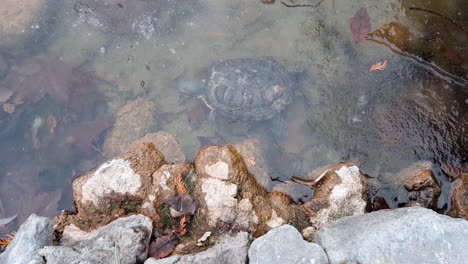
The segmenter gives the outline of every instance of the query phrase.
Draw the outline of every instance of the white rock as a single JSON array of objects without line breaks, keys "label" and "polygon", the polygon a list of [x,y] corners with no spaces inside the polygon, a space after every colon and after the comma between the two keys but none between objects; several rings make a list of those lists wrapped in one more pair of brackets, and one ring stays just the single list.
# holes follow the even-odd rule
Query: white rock
[{"label": "white rock", "polygon": [[97,206],[100,199],[112,193],[126,194],[124,193],[132,194],[136,193],[141,186],[141,177],[134,172],[129,161],[122,159],[113,159],[101,165],[87,181],[82,185],[82,203],[89,201],[93,202]]},{"label": "white rock", "polygon": [[257,224],[258,224],[258,218],[253,209],[253,206],[249,199],[243,199],[238,203],[237,208],[237,215],[235,221],[235,225],[237,228],[246,229]]},{"label": "white rock", "polygon": [[205,195],[204,199],[207,206],[208,213],[209,217],[209,225],[215,225],[220,220],[226,223],[232,223],[236,217],[236,213],[237,201],[234,197],[236,196],[238,187],[234,184],[229,183],[213,178],[202,179],[202,183],[201,190]]},{"label": "white rock", "polygon": [[205,172],[210,176],[213,178],[219,178],[217,179],[227,180],[229,176],[229,169],[228,164],[222,161],[219,161],[214,164],[210,165],[205,165]]},{"label": "white rock", "polygon": [[318,227],[332,220],[335,220],[345,216],[350,216],[363,214],[365,213],[366,201],[362,198],[365,186],[364,186],[361,180],[361,176],[358,166],[343,166],[335,172],[341,178],[341,183],[335,186],[332,190],[329,197],[330,206],[318,211],[317,215],[310,219],[314,227]]}]

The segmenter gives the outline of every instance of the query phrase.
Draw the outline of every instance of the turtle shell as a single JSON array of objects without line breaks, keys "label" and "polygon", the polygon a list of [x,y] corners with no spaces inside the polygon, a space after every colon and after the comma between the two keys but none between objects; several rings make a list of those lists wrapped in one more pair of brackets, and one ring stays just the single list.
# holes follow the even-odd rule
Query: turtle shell
[{"label": "turtle shell", "polygon": [[226,60],[220,62],[213,65],[211,69],[211,73],[207,85],[207,91],[206,100],[210,107],[218,111],[225,116],[236,119],[245,120],[258,121],[270,119],[282,111],[292,100],[293,87],[295,84],[291,75],[284,66],[274,59],[268,57],[264,58],[242,58]]}]

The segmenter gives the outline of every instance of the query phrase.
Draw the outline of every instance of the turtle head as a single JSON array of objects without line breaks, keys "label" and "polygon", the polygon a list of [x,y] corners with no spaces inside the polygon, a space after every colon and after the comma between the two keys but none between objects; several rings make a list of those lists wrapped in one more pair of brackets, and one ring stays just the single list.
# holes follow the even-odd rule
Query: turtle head
[{"label": "turtle head", "polygon": [[176,89],[181,93],[188,95],[197,96],[204,95],[206,91],[206,86],[204,82],[203,81],[191,80],[186,80],[176,79],[175,82]]}]

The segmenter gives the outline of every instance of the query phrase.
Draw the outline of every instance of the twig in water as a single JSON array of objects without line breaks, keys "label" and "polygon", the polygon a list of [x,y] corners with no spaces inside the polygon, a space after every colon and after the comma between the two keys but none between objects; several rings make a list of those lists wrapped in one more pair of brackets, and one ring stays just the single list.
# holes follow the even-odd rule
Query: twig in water
[{"label": "twig in water", "polygon": [[415,10],[430,13],[443,18],[447,20],[459,28],[466,33],[468,33],[468,29],[464,28],[461,24],[459,24],[455,21],[449,17],[432,10],[416,7],[409,7],[409,10]]},{"label": "twig in water", "polygon": [[325,0],[321,0],[316,4],[315,5],[309,4],[289,4],[283,1],[281,1],[281,4],[285,5],[284,6],[293,8],[296,7],[313,7],[315,8],[320,6]]}]

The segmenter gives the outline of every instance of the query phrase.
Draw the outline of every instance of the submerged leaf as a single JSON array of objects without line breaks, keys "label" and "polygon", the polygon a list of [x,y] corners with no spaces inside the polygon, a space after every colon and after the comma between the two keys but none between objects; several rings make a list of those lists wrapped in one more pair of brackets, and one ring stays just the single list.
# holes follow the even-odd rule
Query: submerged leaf
[{"label": "submerged leaf", "polygon": [[350,28],[353,36],[353,40],[355,44],[366,39],[366,37],[371,31],[371,27],[370,18],[365,8],[360,8],[352,18],[351,21]]}]

